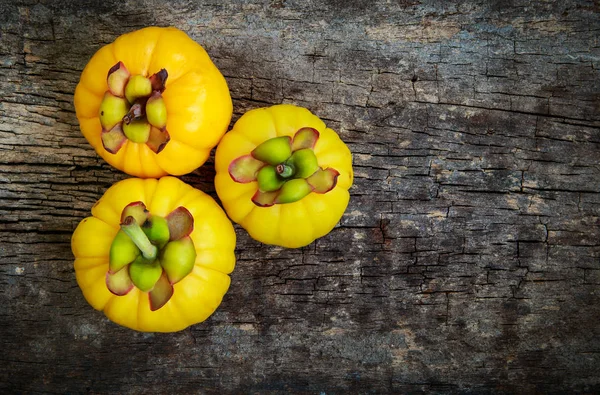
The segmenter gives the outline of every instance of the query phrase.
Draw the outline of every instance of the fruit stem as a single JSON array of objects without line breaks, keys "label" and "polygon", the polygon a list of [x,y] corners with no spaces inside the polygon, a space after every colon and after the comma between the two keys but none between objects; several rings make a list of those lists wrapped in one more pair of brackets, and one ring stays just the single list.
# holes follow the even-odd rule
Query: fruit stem
[{"label": "fruit stem", "polygon": [[276,166],[276,171],[279,176],[283,178],[288,178],[292,176],[294,172],[294,168],[291,166],[283,163]]},{"label": "fruit stem", "polygon": [[133,216],[126,217],[121,225],[121,228],[125,234],[127,234],[142,253],[143,257],[148,260],[152,260],[156,259],[158,248],[152,244],[140,226],[137,222]]},{"label": "fruit stem", "polygon": [[127,114],[123,117],[122,121],[126,124],[130,124],[132,121],[140,119],[145,115],[145,110],[144,112],[145,105],[140,101],[136,101],[130,108]]}]

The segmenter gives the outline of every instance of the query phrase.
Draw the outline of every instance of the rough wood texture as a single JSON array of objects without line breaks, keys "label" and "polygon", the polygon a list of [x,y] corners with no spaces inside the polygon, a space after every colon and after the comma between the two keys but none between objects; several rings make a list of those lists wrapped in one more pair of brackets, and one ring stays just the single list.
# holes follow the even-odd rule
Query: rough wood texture
[{"label": "rough wood texture", "polygon": [[[600,8],[597,1],[342,1],[237,1],[232,4],[204,1],[20,1],[0,0],[0,329],[0,392],[249,393],[523,393],[600,392]],[[117,327],[87,305],[75,283],[69,235],[111,183],[126,177],[99,159],[79,132],[71,99],[80,73],[92,53],[121,34],[148,25],[176,25],[204,46],[229,81],[237,118],[247,109],[284,102],[306,106],[337,130],[353,151],[356,179],[349,208],[334,232],[301,250],[288,250],[258,244],[237,226],[239,258],[230,290],[218,311],[208,321],[173,335],[143,334]],[[214,170],[211,162],[183,179],[213,195]]]}]

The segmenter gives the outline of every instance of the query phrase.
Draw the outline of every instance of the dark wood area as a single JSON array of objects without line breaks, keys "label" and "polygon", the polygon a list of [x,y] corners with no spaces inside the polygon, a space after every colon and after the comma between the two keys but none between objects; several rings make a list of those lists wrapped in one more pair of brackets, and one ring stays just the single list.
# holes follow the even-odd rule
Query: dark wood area
[{"label": "dark wood area", "polygon": [[[241,1],[0,1],[0,392],[5,393],[292,393],[321,394],[394,393],[600,393],[600,4],[596,1],[419,1],[301,0]],[[285,102],[306,106],[339,133],[354,154],[355,181],[350,204],[338,227],[306,248],[291,250],[259,244],[237,225],[237,264],[229,291],[216,313],[205,322],[174,334],[141,334],[115,325],[86,303],[75,280],[69,239],[75,227],[111,183],[127,177],[101,160],[81,135],[73,108],[73,93],[83,67],[97,49],[123,33],[150,25],[177,26],[205,47],[226,78],[234,101],[234,121],[248,109]],[[215,197],[213,160],[182,179]]]}]

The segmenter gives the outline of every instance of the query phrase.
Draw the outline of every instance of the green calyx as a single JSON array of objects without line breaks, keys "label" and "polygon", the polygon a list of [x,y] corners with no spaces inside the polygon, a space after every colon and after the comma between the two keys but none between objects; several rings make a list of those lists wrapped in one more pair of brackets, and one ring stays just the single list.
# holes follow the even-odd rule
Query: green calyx
[{"label": "green calyx", "polygon": [[126,294],[135,287],[149,295],[150,305],[152,311],[159,309],[167,303],[173,294],[173,284],[183,280],[193,269],[196,257],[196,251],[190,235],[193,229],[194,218],[185,207],[179,207],[167,216],[163,217],[152,215],[147,211],[143,202],[133,202],[125,207],[121,215],[121,228],[113,240],[109,255],[109,268],[106,278],[107,287],[113,294],[121,296]]},{"label": "green calyx", "polygon": [[257,206],[268,207],[277,204],[283,204],[297,202],[312,192],[323,194],[329,191],[335,187],[339,173],[332,168],[322,169],[319,165],[314,149],[319,137],[319,132],[313,128],[305,127],[297,131],[293,138],[286,136],[276,137],[265,141],[256,147],[250,154],[238,158],[231,162],[229,169],[230,176],[236,182],[242,183],[257,182],[258,189],[252,200]]},{"label": "green calyx", "polygon": [[167,71],[163,69],[149,77],[141,75],[131,75],[123,63],[119,62],[109,70],[107,78],[108,91],[106,92],[99,109],[99,117],[102,128],[101,139],[105,150],[110,153],[116,154],[127,140],[134,143],[145,144],[156,153],[160,153],[171,139],[166,129],[167,119],[167,108],[162,95],[168,75]]}]

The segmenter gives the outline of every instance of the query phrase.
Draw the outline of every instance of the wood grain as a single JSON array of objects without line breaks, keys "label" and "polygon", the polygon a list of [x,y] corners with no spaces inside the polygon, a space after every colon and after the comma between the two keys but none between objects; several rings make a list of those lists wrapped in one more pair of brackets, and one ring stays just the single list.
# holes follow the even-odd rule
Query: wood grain
[{"label": "wood grain", "polygon": [[[346,1],[235,1],[228,4],[205,1],[0,1],[0,387],[2,393],[295,393],[318,394],[377,393],[600,393],[600,8],[597,1]],[[304,249],[290,250],[258,244],[238,227],[237,265],[230,290],[218,311],[208,321],[175,334],[143,334],[120,328],[87,305],[75,281],[70,248],[70,233],[113,182],[126,177],[98,157],[80,134],[73,107],[73,92],[83,67],[97,49],[123,33],[149,25],[178,26],[205,47],[230,84],[236,119],[248,109],[285,102],[306,106],[338,132],[353,152],[356,177],[348,210],[335,230]],[[213,159],[183,180],[215,196]]]}]

